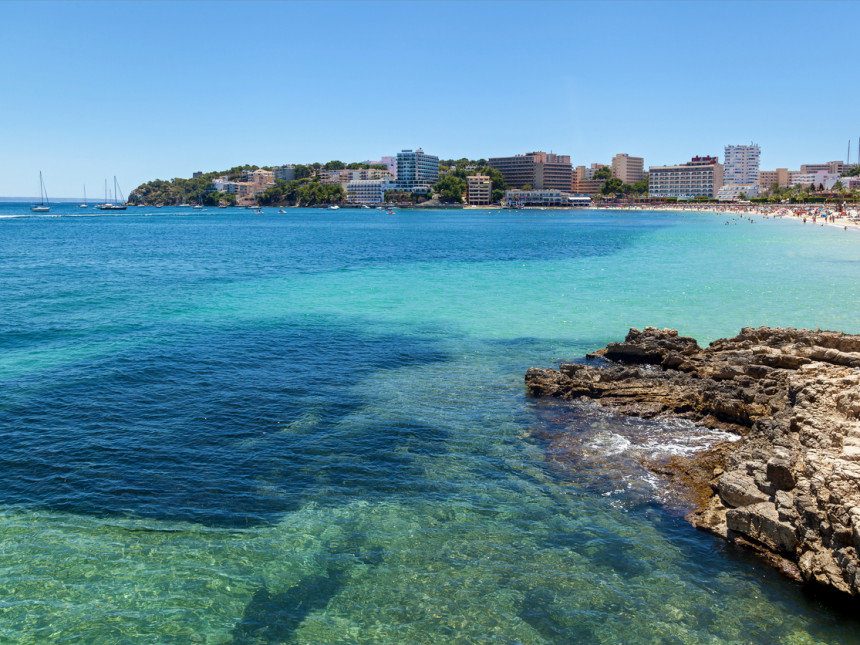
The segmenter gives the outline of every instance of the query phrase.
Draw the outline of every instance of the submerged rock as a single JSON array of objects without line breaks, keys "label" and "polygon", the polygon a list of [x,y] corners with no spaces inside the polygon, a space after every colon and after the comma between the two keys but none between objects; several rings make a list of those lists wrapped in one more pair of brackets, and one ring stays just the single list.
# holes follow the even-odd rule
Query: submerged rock
[{"label": "submerged rock", "polygon": [[737,337],[714,341],[706,348],[672,330],[647,327],[641,331],[632,328],[623,343],[612,343],[589,357],[602,356],[610,362],[597,365],[562,364],[558,370],[530,368],[524,377],[530,394],[570,400],[596,399],[619,413],[644,417],[668,416],[686,418],[709,427],[734,432],[744,437],[739,442],[725,443],[689,459],[655,466],[655,470],[672,475],[692,490],[699,508],[688,517],[695,526],[757,549],[789,575],[852,595],[860,594],[860,348],[860,336],[835,332],[776,328],[744,328]]}]

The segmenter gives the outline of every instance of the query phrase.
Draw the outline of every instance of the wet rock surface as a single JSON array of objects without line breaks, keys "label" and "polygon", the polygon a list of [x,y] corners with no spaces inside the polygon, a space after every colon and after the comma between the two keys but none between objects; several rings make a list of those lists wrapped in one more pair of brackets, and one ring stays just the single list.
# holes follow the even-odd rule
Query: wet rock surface
[{"label": "wet rock surface", "polygon": [[530,368],[525,381],[531,395],[571,401],[597,400],[617,413],[645,418],[679,418],[742,436],[740,441],[722,443],[701,453],[653,465],[655,471],[666,474],[689,489],[698,507],[689,517],[693,525],[757,550],[790,576],[856,596],[860,590],[860,337],[837,332],[774,328],[744,328],[737,337],[714,341],[706,348],[674,331],[647,327],[642,331],[632,328],[623,342],[613,343],[589,356],[594,364],[562,364],[558,370]]}]

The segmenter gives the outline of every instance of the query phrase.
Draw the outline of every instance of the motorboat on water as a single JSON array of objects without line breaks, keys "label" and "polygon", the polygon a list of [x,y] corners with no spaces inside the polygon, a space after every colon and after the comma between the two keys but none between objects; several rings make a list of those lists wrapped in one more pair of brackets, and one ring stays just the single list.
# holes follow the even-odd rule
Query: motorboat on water
[{"label": "motorboat on water", "polygon": [[329,206],[329,210],[337,210],[341,207],[337,206],[339,205],[333,204]]}]

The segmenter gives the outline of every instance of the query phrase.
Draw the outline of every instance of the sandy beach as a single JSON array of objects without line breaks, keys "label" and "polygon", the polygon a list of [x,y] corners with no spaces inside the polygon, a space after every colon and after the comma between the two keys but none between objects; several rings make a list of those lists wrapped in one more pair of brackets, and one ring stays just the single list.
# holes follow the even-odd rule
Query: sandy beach
[{"label": "sandy beach", "polygon": [[844,211],[830,205],[791,205],[725,204],[707,204],[657,205],[642,205],[600,206],[607,209],[637,211],[656,211],[710,213],[743,217],[781,218],[787,217],[799,220],[806,224],[837,227],[847,231],[860,231],[860,206],[854,205]]}]

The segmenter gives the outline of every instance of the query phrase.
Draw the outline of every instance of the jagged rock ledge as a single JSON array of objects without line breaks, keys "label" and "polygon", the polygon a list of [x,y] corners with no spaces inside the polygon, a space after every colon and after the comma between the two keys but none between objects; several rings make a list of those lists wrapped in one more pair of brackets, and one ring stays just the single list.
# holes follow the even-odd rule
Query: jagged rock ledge
[{"label": "jagged rock ledge", "polygon": [[646,417],[671,415],[742,435],[741,441],[720,445],[693,459],[664,470],[697,490],[699,508],[688,517],[695,526],[758,550],[789,575],[855,596],[860,595],[860,340],[860,336],[829,331],[776,328],[744,328],[737,337],[714,341],[706,348],[672,330],[647,327],[643,330],[631,329],[624,342],[612,344],[590,356],[609,359],[599,365],[562,364],[558,370],[530,368],[524,380],[531,395],[567,399],[593,398],[621,413]]}]

